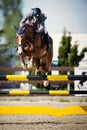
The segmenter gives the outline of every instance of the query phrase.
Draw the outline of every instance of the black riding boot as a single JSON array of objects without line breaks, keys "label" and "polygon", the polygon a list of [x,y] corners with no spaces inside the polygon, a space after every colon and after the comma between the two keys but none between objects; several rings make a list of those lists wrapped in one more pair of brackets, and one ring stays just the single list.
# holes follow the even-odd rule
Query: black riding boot
[{"label": "black riding boot", "polygon": [[50,41],[48,33],[46,33],[45,36],[44,36],[47,47],[47,51],[51,51]]}]

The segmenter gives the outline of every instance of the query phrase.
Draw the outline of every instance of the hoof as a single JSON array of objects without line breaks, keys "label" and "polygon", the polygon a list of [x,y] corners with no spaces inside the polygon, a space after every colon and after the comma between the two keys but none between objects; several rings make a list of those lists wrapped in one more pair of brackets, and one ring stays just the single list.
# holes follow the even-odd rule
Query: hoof
[{"label": "hoof", "polygon": [[49,83],[50,82],[46,80],[44,81],[43,82],[44,87],[48,87]]},{"label": "hoof", "polygon": [[41,75],[41,72],[39,71],[34,73],[36,74],[34,75]]},{"label": "hoof", "polygon": [[33,67],[32,65],[28,65],[27,68],[30,69]]},{"label": "hoof", "polygon": [[23,69],[26,70],[27,69],[27,65],[22,65]]}]

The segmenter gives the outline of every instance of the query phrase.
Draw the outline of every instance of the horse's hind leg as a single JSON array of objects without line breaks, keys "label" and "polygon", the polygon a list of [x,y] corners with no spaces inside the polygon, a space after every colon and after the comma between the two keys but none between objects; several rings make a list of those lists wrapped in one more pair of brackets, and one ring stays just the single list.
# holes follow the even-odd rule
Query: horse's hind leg
[{"label": "horse's hind leg", "polygon": [[[49,68],[51,64],[52,58],[52,56],[49,56],[48,54],[42,58],[42,68],[45,73],[45,75],[48,75],[49,73]],[[45,87],[48,87],[49,83],[49,81],[48,80],[44,80],[43,83]]]},{"label": "horse's hind leg", "polygon": [[37,68],[36,67],[35,75],[41,75],[41,71]]},{"label": "horse's hind leg", "polygon": [[35,58],[34,61],[34,62],[36,65],[35,75],[41,75],[40,66],[40,59]]},{"label": "horse's hind leg", "polygon": [[48,60],[46,56],[42,58],[42,69],[45,74],[46,75],[49,69],[49,58]]}]

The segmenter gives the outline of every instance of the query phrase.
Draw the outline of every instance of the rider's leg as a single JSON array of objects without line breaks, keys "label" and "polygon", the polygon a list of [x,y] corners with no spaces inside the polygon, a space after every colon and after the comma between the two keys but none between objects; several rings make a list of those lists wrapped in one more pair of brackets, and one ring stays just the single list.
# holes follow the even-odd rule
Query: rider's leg
[{"label": "rider's leg", "polygon": [[47,47],[47,51],[51,51],[50,40],[47,29],[46,28],[45,23],[43,22],[38,25],[37,26],[37,31],[42,32],[44,32],[44,37]]},{"label": "rider's leg", "polygon": [[47,30],[46,27],[45,22],[43,28],[44,26],[43,30],[44,28],[44,33],[45,33],[44,37],[47,47],[47,51],[51,51],[51,48],[49,35]]},{"label": "rider's leg", "polygon": [[47,46],[47,51],[51,51],[50,40],[48,33],[47,32],[44,36],[45,41]]}]

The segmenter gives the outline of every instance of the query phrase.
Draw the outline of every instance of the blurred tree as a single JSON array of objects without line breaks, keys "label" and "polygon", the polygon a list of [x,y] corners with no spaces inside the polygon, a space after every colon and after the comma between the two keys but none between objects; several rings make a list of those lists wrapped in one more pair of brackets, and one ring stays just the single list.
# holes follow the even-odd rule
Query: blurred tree
[{"label": "blurred tree", "polygon": [[69,66],[78,66],[78,58],[77,60],[78,54],[78,45],[76,44],[72,46],[71,49],[70,54],[69,52],[68,60]]},{"label": "blurred tree", "polygon": [[[82,49],[81,53],[78,55],[78,45],[76,41],[75,43],[72,47],[71,43],[72,37],[70,35],[70,31],[67,37],[67,31],[64,29],[62,38],[60,44],[59,48],[58,49],[58,65],[61,66],[71,66],[75,67],[79,65],[79,63],[82,59],[83,57],[84,59],[84,53],[87,52],[87,48],[86,47]],[[65,72],[64,74],[66,74]]]},{"label": "blurred tree", "polygon": [[[79,65],[79,63],[82,59],[83,57],[84,59],[84,53],[87,52],[87,48],[86,47],[82,49],[81,53],[78,55],[78,45],[76,41],[75,43],[72,47],[71,43],[72,37],[71,38],[70,31],[68,35],[67,36],[67,31],[64,29],[62,38],[61,39],[60,45],[58,49],[58,65],[63,67],[64,65],[64,67],[67,66],[71,66],[75,67]],[[67,89],[67,85],[66,85],[62,83],[61,83],[59,84],[58,84],[61,89]],[[74,88],[74,84],[70,84],[70,88],[73,89]],[[60,70],[59,74],[67,74],[67,72],[61,72]],[[72,71],[71,74],[74,74]]]},{"label": "blurred tree", "polygon": [[62,38],[60,44],[58,51],[58,55],[59,53],[58,58],[58,65],[61,66],[68,66],[68,56],[70,52],[71,45],[71,41],[72,37],[71,38],[70,33],[69,31],[69,36],[67,36],[66,31],[65,29],[64,29]]},{"label": "blurred tree", "polygon": [[[3,34],[0,33],[0,35],[4,35],[3,36],[4,42],[3,44],[0,44],[0,59],[4,59],[2,60],[0,60],[0,65],[9,65],[10,62],[12,64],[11,60],[13,60],[13,58],[15,51],[15,44],[16,46],[15,41],[15,33],[16,33],[13,27],[14,24],[18,25],[18,23],[22,16],[21,11],[21,0],[1,0],[0,4],[2,13],[4,18],[4,22],[2,23],[3,29],[4,30]],[[4,64],[3,62],[4,60]]]}]

